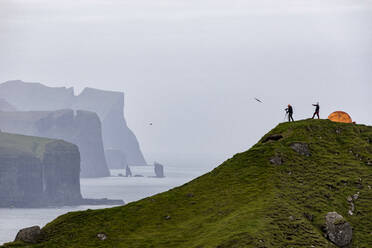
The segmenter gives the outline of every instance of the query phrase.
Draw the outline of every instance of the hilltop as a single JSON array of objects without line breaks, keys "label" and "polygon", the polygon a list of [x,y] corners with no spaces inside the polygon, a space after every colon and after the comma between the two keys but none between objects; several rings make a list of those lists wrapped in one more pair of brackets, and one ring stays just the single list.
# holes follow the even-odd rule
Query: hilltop
[{"label": "hilltop", "polygon": [[[58,218],[42,229],[39,243],[28,247],[162,247],[220,247],[337,247],[326,238],[324,232],[325,217],[328,212],[336,212],[344,217],[334,225],[351,225],[353,229],[352,247],[372,247],[372,127],[359,125],[336,123],[326,120],[306,120],[293,123],[284,123],[277,126],[248,151],[237,154],[212,171],[182,186],[160,194],[120,207],[69,213]],[[6,245],[3,247],[22,247],[27,245],[20,242]]]}]

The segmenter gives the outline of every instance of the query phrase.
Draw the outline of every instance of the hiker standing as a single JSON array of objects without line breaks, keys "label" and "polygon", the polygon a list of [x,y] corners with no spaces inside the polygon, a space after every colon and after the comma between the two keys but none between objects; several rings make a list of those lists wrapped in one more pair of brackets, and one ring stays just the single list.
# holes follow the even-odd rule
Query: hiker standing
[{"label": "hiker standing", "polygon": [[293,121],[294,123],[293,114],[293,108],[289,103],[288,106],[285,110],[288,115],[288,120],[289,122]]},{"label": "hiker standing", "polygon": [[320,106],[318,101],[316,104],[311,104],[315,107],[316,107],[315,111],[312,118],[313,119],[314,119],[316,115],[318,118],[319,120],[320,118],[319,112],[320,110]]}]

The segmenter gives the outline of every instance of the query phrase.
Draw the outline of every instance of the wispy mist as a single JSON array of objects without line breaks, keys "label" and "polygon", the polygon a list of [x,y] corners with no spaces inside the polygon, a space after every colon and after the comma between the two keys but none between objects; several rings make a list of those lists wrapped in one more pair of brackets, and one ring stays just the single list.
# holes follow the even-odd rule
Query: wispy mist
[{"label": "wispy mist", "polygon": [[[269,129],[284,119],[284,107],[290,102],[295,108],[295,119],[311,117],[313,109],[311,104],[320,100],[321,116],[325,117],[334,110],[344,110],[350,113],[356,122],[372,124],[370,93],[372,89],[372,1],[195,1],[151,1],[147,0],[133,1],[67,1],[18,0],[14,1],[0,1],[0,81],[19,79],[44,83],[50,86],[74,86],[78,92],[85,86],[124,91],[126,95],[126,115],[129,126],[134,130],[147,157],[158,159],[170,157],[179,158],[198,155],[221,159],[248,148]],[[263,99],[264,105],[253,101],[254,96]]]}]

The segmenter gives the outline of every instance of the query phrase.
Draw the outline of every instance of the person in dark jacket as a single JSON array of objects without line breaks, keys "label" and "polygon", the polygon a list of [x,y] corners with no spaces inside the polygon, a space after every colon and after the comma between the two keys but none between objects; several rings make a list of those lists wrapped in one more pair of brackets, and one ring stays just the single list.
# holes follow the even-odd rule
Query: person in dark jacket
[{"label": "person in dark jacket", "polygon": [[288,120],[289,122],[293,121],[294,123],[293,114],[293,108],[289,103],[288,106],[285,110],[288,115]]},{"label": "person in dark jacket", "polygon": [[320,107],[319,102],[315,104],[312,104],[315,108],[316,106],[315,111],[313,115],[312,119],[314,119],[316,115],[318,118],[319,119],[320,119],[319,110],[320,112]]}]

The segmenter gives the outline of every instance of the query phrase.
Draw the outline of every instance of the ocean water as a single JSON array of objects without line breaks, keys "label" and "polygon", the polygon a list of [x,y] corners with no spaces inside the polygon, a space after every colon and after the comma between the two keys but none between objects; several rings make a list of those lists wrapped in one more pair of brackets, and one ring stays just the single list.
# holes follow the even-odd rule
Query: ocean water
[{"label": "ocean water", "polygon": [[[136,174],[146,175],[143,177],[134,177],[128,178],[114,176],[120,173],[124,174],[124,170],[112,170],[112,177],[108,177],[95,179],[81,179],[81,187],[82,193],[85,198],[98,198],[121,199],[127,203],[141,199],[170,189],[183,184],[203,174],[209,170],[208,168],[191,167],[177,168],[179,167],[165,167],[166,178],[156,178],[146,177],[151,169],[139,167],[135,169]],[[33,209],[25,208],[26,209],[12,208],[0,208],[0,244],[13,241],[18,231],[23,228],[35,225],[43,226],[59,216],[68,212],[88,209],[106,208],[112,206],[78,206],[74,207],[50,208]]]}]

